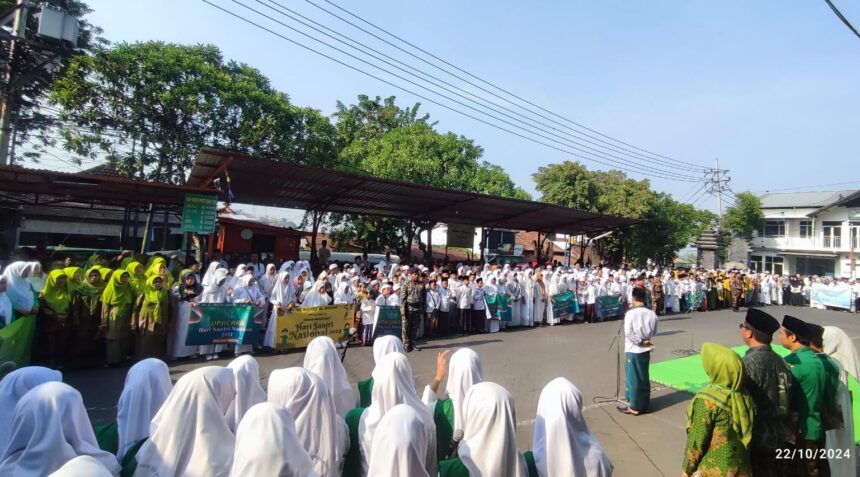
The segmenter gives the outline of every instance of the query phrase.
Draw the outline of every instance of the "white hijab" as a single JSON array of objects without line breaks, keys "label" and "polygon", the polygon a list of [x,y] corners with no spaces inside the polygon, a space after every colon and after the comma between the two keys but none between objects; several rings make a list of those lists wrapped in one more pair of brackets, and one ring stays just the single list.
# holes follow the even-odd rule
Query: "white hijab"
[{"label": "white hijab", "polygon": [[27,392],[39,385],[53,381],[62,382],[62,372],[39,366],[30,366],[15,370],[4,377],[0,382],[0,430],[0,454],[5,450],[11,435],[11,426],[12,418],[16,405]]},{"label": "white hijab", "polygon": [[266,266],[266,271],[258,280],[258,286],[260,290],[266,297],[270,296],[273,289],[275,283],[278,278],[278,274],[275,273],[276,269],[275,265],[270,263]]},{"label": "white hijab", "polygon": [[225,418],[229,405],[235,396],[234,374],[226,367],[208,366],[191,371],[180,378],[152,422],[150,439],[141,447],[136,457],[138,464],[134,477],[183,476],[198,476],[227,477],[232,464],[235,438]]},{"label": "white hijab", "polygon": [[199,302],[202,303],[226,303],[227,299],[227,288],[226,284],[227,280],[227,270],[220,268],[213,273],[208,284],[204,285],[204,292],[201,294]]},{"label": "white hijab", "polygon": [[[212,283],[216,272],[217,271],[222,268],[221,262],[213,261],[209,265],[201,281],[201,285],[205,288]],[[225,272],[226,275],[226,269]]]},{"label": "white hijab", "polygon": [[98,460],[88,455],[81,455],[69,461],[56,471],[50,474],[48,477],[112,477],[111,472]]},{"label": "white hijab", "polygon": [[89,455],[95,458],[114,475],[118,475],[121,469],[115,456],[99,449],[91,424],[86,412],[80,393],[66,384],[52,381],[40,385],[27,392],[16,405],[11,423],[3,423],[11,428],[11,437],[0,460],[0,475],[17,477],[42,476],[52,473],[74,458],[83,455]]},{"label": "white hijab", "polygon": [[307,293],[302,302],[302,307],[325,306],[329,305],[331,301],[331,297],[330,297],[319,289],[325,285],[325,281],[318,280]]},{"label": "white hijab", "polygon": [[368,477],[430,477],[424,465],[428,444],[423,422],[418,412],[408,405],[402,404],[393,407],[379,422],[370,455]]},{"label": "white hijab", "polygon": [[117,420],[119,443],[117,457],[121,462],[128,449],[142,439],[149,437],[151,422],[168,396],[172,388],[168,367],[163,361],[153,358],[148,358],[137,363],[130,368],[126,377],[123,391],[119,399]]},{"label": "white hijab", "polygon": [[[36,293],[40,293],[44,289],[46,281],[46,274],[40,262],[28,262],[31,267],[30,272],[28,279],[33,289]],[[42,274],[37,277],[36,275],[37,271]]]},{"label": "white hijab", "polygon": [[270,303],[280,306],[285,306],[294,301],[296,296],[295,287],[289,271],[281,271],[278,275],[273,285],[272,292],[270,298]]},{"label": "white hijab", "polygon": [[244,355],[236,358],[227,365],[234,375],[235,389],[236,394],[227,412],[226,417],[231,430],[235,431],[247,411],[253,406],[266,401],[267,396],[260,384],[260,378],[259,365],[255,358],[249,355]]},{"label": "white hijab", "polygon": [[350,287],[349,283],[344,281],[344,282],[339,283],[336,291],[334,297],[333,304],[354,304],[355,300],[355,297]]},{"label": "white hijab", "polygon": [[446,392],[453,405],[455,421],[454,429],[463,429],[463,404],[467,393],[473,385],[477,384],[483,381],[483,376],[481,363],[479,357],[476,352],[468,348],[464,348],[455,352],[451,357],[449,363],[448,377],[446,387]]},{"label": "white hijab", "polygon": [[28,270],[32,273],[32,264],[19,261],[8,265],[2,274],[7,278],[7,287],[6,294],[11,302],[14,309],[17,310],[21,309],[28,311],[33,308],[35,299],[32,287],[29,280],[21,276]]},{"label": "white hijab", "polygon": [[578,388],[565,378],[556,378],[545,386],[539,398],[533,438],[533,450],[536,466],[540,477],[564,476],[579,477],[611,477],[614,466],[597,440],[590,432],[582,413],[582,396]]},{"label": "white hijab", "polygon": [[334,343],[328,336],[321,336],[312,340],[307,346],[302,367],[315,373],[322,378],[332,395],[337,413],[341,418],[345,418],[346,414],[356,406],[356,398],[348,379]]},{"label": "white hijab", "polygon": [[299,445],[293,420],[286,408],[274,403],[260,403],[250,409],[240,424],[236,436],[235,451],[230,477],[262,476],[283,477],[319,477],[314,470],[308,453]]},{"label": "white hijab", "polygon": [[294,420],[298,441],[311,457],[315,471],[322,477],[340,477],[344,457],[349,447],[349,437],[346,422],[336,412],[333,400],[324,381],[314,373],[298,367],[274,370],[270,375],[268,383],[268,401],[285,406]]},{"label": "white hijab", "polygon": [[847,373],[856,379],[860,379],[860,361],[858,357],[856,349],[850,337],[842,329],[832,326],[824,326],[823,341],[823,351],[835,359]]},{"label": "white hijab", "polygon": [[404,353],[404,348],[401,339],[392,335],[384,335],[374,340],[373,347],[373,352],[374,362],[378,363],[383,356],[393,352]]},{"label": "white hijab", "polygon": [[464,406],[464,436],[458,448],[458,453],[464,466],[469,470],[469,475],[475,477],[526,477],[527,473],[524,459],[517,449],[515,436],[516,416],[513,398],[509,392],[500,385],[490,382],[483,382],[473,386],[466,395]]},{"label": "white hijab", "polygon": [[404,404],[414,409],[419,415],[424,424],[425,432],[427,436],[428,448],[424,467],[431,476],[437,473],[435,425],[432,414],[417,395],[410,365],[405,355],[401,353],[389,353],[378,361],[372,374],[374,381],[372,393],[372,403],[361,415],[358,432],[362,457],[362,466],[364,470],[368,469],[369,459],[378,425],[387,412],[399,404]]}]

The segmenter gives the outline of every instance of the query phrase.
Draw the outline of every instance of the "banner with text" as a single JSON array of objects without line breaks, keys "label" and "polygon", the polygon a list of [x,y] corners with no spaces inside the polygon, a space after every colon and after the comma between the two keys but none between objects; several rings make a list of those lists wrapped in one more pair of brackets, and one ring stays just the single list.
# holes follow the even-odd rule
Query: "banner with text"
[{"label": "banner with text", "polygon": [[553,316],[557,319],[565,319],[569,320],[571,314],[576,312],[573,310],[578,310],[578,302],[575,293],[571,291],[567,291],[551,297]]},{"label": "banner with text", "polygon": [[391,335],[399,337],[402,335],[402,320],[400,307],[394,306],[376,306],[373,335],[374,338],[386,335]]},{"label": "banner with text", "polygon": [[616,317],[621,316],[621,305],[620,296],[608,295],[597,298],[597,309],[598,317],[602,319],[612,317]]},{"label": "banner with text", "polygon": [[818,283],[813,283],[810,296],[810,301],[812,305],[819,305],[839,308],[850,309],[851,305],[852,292],[850,287],[841,285],[835,286],[830,286]]},{"label": "banner with text", "polygon": [[260,330],[264,321],[265,308],[258,309],[252,305],[224,304],[201,304],[191,309],[188,330],[185,345],[192,346],[219,344],[257,345],[260,341]]},{"label": "banner with text", "polygon": [[512,311],[506,295],[502,294],[496,294],[491,296],[489,295],[486,296],[487,312],[487,319],[494,319],[508,322],[512,321]]},{"label": "banner with text", "polygon": [[278,308],[276,338],[276,348],[282,350],[306,347],[314,338],[321,336],[328,336],[337,343],[344,341],[349,337],[350,329],[353,325],[354,309],[353,305],[333,305],[329,306],[300,308],[290,311]]}]

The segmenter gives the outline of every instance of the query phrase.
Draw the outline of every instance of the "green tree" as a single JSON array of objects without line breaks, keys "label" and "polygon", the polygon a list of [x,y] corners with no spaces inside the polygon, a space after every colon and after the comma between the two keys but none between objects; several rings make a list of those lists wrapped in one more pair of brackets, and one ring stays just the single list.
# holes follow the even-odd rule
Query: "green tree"
[{"label": "green tree", "polygon": [[643,263],[649,258],[660,264],[669,264],[676,256],[676,252],[694,241],[703,230],[713,224],[715,220],[715,214],[705,210],[698,210],[691,205],[675,201],[670,195],[663,193],[656,193],[651,207],[644,217],[645,222],[631,228],[628,254],[627,258],[635,263]]},{"label": "green tree", "polygon": [[723,218],[723,228],[735,235],[748,240],[752,240],[754,231],[760,231],[763,224],[764,217],[761,208],[761,201],[756,195],[750,192],[743,192],[736,195],[737,199],[736,204],[728,208]]},{"label": "green tree", "polygon": [[[94,49],[105,46],[108,42],[101,37],[102,29],[91,24],[85,17],[93,11],[81,0],[68,0],[66,11],[79,20],[79,38],[75,49],[35,41],[38,22],[34,15],[36,8],[30,8],[27,21],[26,36],[29,41],[17,43],[14,57],[10,63],[4,60],[4,68],[11,68],[15,72],[11,83],[6,83],[6,74],[0,75],[0,87],[10,102],[12,118],[11,124],[13,141],[10,146],[16,148],[16,155],[30,161],[36,161],[44,149],[57,143],[54,132],[59,123],[56,112],[46,104],[46,100],[56,79],[62,76],[73,58],[91,53]],[[16,0],[0,0],[0,12],[9,12],[16,5]],[[44,3],[56,6],[60,4],[60,0],[49,0]],[[4,43],[9,44],[8,38]]]},{"label": "green tree", "polygon": [[335,130],[326,118],[316,111],[291,105],[287,96],[273,89],[268,79],[258,71],[246,65],[230,61],[225,62],[219,49],[211,45],[186,46],[159,42],[122,43],[108,49],[101,49],[94,54],[73,58],[66,73],[55,82],[50,101],[60,106],[63,125],[61,131],[66,149],[87,157],[105,157],[129,176],[165,182],[183,183],[200,147],[210,145],[261,156],[303,163],[327,165],[335,161]]}]

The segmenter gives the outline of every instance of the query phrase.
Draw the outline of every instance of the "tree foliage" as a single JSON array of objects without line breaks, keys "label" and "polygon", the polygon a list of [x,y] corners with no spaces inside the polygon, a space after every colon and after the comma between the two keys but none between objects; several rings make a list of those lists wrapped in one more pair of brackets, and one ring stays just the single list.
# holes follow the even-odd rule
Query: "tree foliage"
[{"label": "tree foliage", "polygon": [[[44,103],[50,94],[53,82],[64,74],[69,64],[74,58],[88,54],[95,49],[105,46],[108,42],[101,37],[102,29],[89,23],[85,17],[92,11],[87,4],[79,0],[67,0],[67,12],[79,20],[79,38],[75,49],[64,46],[36,40],[37,22],[35,15],[36,9],[31,7],[27,19],[26,36],[29,41],[17,43],[14,57],[11,62],[6,61],[7,51],[3,49],[3,72],[0,76],[1,87],[11,100],[14,147],[21,148],[26,145],[29,150],[15,154],[28,160],[35,161],[46,147],[55,145],[56,141],[53,133],[58,124],[57,114]],[[17,0],[0,0],[0,12],[9,12],[15,5]],[[10,84],[6,82],[5,68],[12,68],[15,73]],[[49,0],[44,3],[56,6],[60,4],[60,0]],[[4,40],[3,44],[8,47],[10,40]]]},{"label": "tree foliage", "polygon": [[723,219],[723,227],[732,233],[747,240],[752,240],[754,231],[760,231],[763,224],[764,217],[761,208],[761,201],[756,195],[750,192],[744,192],[736,194],[737,200],[735,204],[727,209]]},{"label": "tree foliage", "polygon": [[327,165],[335,159],[335,130],[328,120],[317,111],[293,106],[286,95],[275,90],[260,72],[244,64],[225,60],[217,47],[209,45],[186,46],[159,42],[122,43],[94,54],[74,58],[65,74],[56,81],[50,100],[61,107],[61,120],[75,127],[61,127],[66,149],[87,157],[105,157],[129,176],[152,180],[176,183],[182,183],[201,146],[214,146],[255,155],[305,163]]},{"label": "tree foliage", "polygon": [[541,201],[592,212],[646,220],[643,224],[614,231],[612,235],[595,243],[602,256],[617,262],[624,260],[640,263],[650,258],[666,264],[675,257],[676,251],[691,243],[701,231],[713,221],[713,214],[676,201],[666,194],[658,193],[651,190],[649,181],[629,179],[622,171],[591,171],[578,162],[567,161],[539,168],[533,176],[537,190],[542,194]]}]

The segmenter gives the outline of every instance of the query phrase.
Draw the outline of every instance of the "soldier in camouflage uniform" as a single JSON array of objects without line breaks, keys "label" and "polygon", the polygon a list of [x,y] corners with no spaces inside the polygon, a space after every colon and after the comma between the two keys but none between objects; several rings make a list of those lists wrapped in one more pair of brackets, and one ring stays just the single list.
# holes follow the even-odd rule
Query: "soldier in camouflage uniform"
[{"label": "soldier in camouflage uniform", "polygon": [[410,271],[410,279],[402,289],[401,311],[402,319],[402,338],[404,349],[408,352],[415,350],[420,350],[415,344],[415,339],[424,307],[425,295],[425,289],[424,284],[420,282],[417,270],[414,269]]},{"label": "soldier in camouflage uniform", "polygon": [[664,293],[662,279],[659,274],[656,274],[652,280],[651,299],[651,309],[658,315],[662,315],[664,311]]}]

